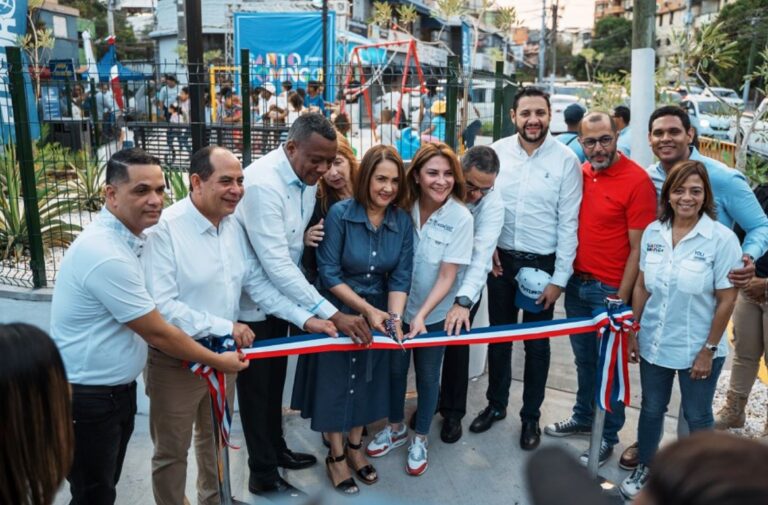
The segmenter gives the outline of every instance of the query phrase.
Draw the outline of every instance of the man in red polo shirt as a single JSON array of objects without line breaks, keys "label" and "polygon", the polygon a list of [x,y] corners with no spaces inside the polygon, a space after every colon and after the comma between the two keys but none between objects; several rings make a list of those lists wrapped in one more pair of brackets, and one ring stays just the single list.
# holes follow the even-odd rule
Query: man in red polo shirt
[{"label": "man in red polo shirt", "polygon": [[[645,227],[655,219],[657,205],[655,188],[646,171],[617,150],[618,130],[611,116],[602,112],[593,112],[584,117],[579,126],[579,140],[588,159],[582,166],[583,182],[583,197],[579,213],[578,245],[573,274],[566,288],[565,307],[568,318],[591,316],[594,310],[604,308],[606,296],[616,295],[628,303],[638,272],[640,240]],[[558,437],[590,433],[594,408],[593,404],[598,354],[597,340],[594,335],[571,335],[571,342],[577,368],[578,388],[573,414],[567,419],[545,427],[545,434]],[[607,412],[600,452],[599,465],[604,464],[612,453],[625,419],[623,403],[611,404],[612,412]],[[584,465],[587,461],[587,453],[579,458]]]}]

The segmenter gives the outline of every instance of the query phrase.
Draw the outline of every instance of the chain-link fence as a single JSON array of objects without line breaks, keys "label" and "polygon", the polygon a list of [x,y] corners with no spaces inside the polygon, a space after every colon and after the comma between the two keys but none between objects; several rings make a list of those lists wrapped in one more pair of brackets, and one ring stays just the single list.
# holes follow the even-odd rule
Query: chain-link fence
[{"label": "chain-link fence", "polygon": [[[472,145],[487,144],[502,134],[502,101],[509,99],[501,69],[496,74],[476,75],[470,80],[459,74],[457,61],[452,57],[445,68],[420,68],[414,65],[356,65],[321,68],[274,68],[252,62],[245,51],[240,58],[249,64],[232,67],[156,64],[151,73],[133,71],[115,81],[97,83],[95,79],[36,81],[29,68],[23,65],[17,48],[8,48],[7,74],[15,124],[3,126],[4,145],[0,159],[0,284],[28,287],[52,286],[65,250],[102,208],[106,162],[115,151],[134,145],[158,157],[165,172],[168,204],[188,195],[188,161],[195,148],[213,143],[230,149],[246,165],[284,143],[291,123],[304,112],[320,110],[331,120],[359,158],[374,144],[392,143],[407,161],[423,142],[442,140],[461,152]],[[197,75],[190,75],[189,68],[204,69]]]}]

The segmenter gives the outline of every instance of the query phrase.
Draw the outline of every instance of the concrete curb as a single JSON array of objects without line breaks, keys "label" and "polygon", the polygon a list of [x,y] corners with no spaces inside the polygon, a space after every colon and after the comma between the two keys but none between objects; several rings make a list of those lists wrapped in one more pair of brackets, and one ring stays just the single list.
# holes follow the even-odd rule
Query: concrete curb
[{"label": "concrete curb", "polygon": [[52,300],[53,288],[48,288],[33,289],[29,288],[21,288],[10,286],[0,286],[0,298],[19,300],[23,301],[44,302],[49,302]]}]

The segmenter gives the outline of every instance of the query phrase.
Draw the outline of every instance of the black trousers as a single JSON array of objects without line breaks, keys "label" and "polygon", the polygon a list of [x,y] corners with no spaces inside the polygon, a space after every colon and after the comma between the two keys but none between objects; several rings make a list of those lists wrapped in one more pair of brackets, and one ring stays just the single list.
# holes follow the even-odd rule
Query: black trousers
[{"label": "black trousers", "polygon": [[[438,409],[442,417],[460,420],[465,416],[466,412],[467,393],[468,389],[469,345],[460,345],[458,346],[447,346],[444,355]],[[479,308],[480,300],[470,310],[470,321],[473,325],[475,316]]]},{"label": "black trousers", "polygon": [[73,423],[75,439],[75,450],[73,464],[67,479],[70,485],[71,498],[70,505],[113,505],[116,499],[116,486],[120,477],[128,443],[134,428],[134,419],[136,412],[136,382],[119,386],[85,386],[72,384]]},{"label": "black trousers", "polygon": [[[517,285],[515,277],[521,267],[535,267],[552,274],[554,270],[555,255],[522,258],[499,249],[499,256],[504,273],[499,278],[489,274],[487,285],[489,300],[489,318],[491,326],[517,323],[519,309],[515,304],[515,296]],[[540,415],[540,408],[544,399],[550,361],[550,344],[548,339],[524,340],[525,356],[523,397],[523,405],[519,415],[524,422],[538,422]],[[489,380],[486,398],[491,406],[502,411],[507,408],[512,377],[511,363],[512,349],[512,342],[488,345],[488,360]],[[523,322],[548,321],[553,318],[554,304],[549,309],[536,313],[523,311]]]},{"label": "black trousers", "polygon": [[[279,477],[277,462],[278,455],[284,452],[287,448],[283,433],[282,422],[282,400],[287,368],[287,357],[278,357],[252,360],[248,368],[238,374],[237,383],[237,391],[241,417],[248,454],[248,463],[252,479],[261,483],[270,483]],[[289,323],[269,315],[265,321],[247,323],[256,335],[255,341],[286,336]]]}]

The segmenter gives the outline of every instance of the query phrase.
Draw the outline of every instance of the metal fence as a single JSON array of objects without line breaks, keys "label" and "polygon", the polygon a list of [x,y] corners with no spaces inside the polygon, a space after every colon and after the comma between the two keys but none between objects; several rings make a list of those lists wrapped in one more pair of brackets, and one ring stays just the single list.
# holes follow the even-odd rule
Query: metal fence
[{"label": "metal fence", "polygon": [[[81,80],[36,82],[28,67],[22,64],[18,48],[7,48],[9,87],[15,124],[1,134],[4,144],[0,157],[0,284],[35,288],[53,285],[66,248],[102,208],[106,162],[115,151],[137,145],[160,159],[166,178],[168,205],[188,193],[187,169],[195,135],[200,134],[201,145],[216,144],[231,149],[245,165],[278,147],[285,139],[291,123],[306,106],[292,95],[313,96],[311,77],[324,75],[322,69],[271,69],[252,61],[247,53],[240,54],[245,65],[226,68],[196,65],[204,70],[192,80],[186,66],[156,65],[151,75],[135,75],[118,86]],[[350,144],[359,159],[375,143],[392,142],[407,160],[426,137],[435,137],[453,146],[459,152],[473,144],[489,143],[503,134],[502,101],[510,99],[500,67],[496,74],[473,75],[472,84],[459,72],[457,59],[451,58],[447,67],[418,69],[410,64],[336,66],[326,70],[324,101],[325,113]],[[426,113],[424,103],[440,102],[434,114]],[[281,81],[290,81],[292,90],[280,90]],[[442,118],[435,124],[424,115]],[[200,102],[193,101],[199,90]],[[307,105],[319,103],[315,97]]]}]

